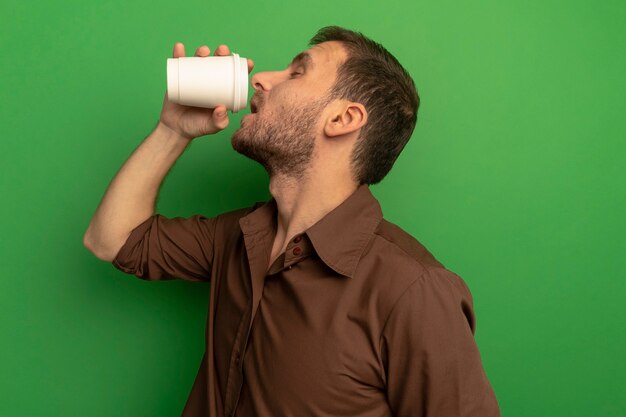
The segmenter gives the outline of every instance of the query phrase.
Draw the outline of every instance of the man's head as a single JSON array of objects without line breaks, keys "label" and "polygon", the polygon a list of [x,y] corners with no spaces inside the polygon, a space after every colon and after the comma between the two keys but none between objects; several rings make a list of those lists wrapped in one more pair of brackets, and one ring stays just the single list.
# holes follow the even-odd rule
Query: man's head
[{"label": "man's head", "polygon": [[416,122],[419,98],[411,77],[391,54],[383,47],[360,33],[330,25],[319,30],[309,43],[312,47],[296,56],[293,61],[285,70],[256,73],[251,80],[256,92],[251,101],[253,113],[244,117],[240,128],[233,133],[232,144],[235,150],[261,163],[271,176],[281,174],[298,179],[306,175],[316,175],[321,172],[345,172],[346,180],[361,184],[376,184],[386,175],[411,136]]}]

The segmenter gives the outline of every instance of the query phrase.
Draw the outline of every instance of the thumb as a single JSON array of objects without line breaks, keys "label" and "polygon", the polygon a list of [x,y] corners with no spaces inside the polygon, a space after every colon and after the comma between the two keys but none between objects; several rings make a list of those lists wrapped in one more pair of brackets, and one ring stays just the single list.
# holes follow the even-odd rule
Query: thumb
[{"label": "thumb", "polygon": [[213,113],[213,115],[216,120],[220,120],[224,117],[226,116],[226,112],[227,110],[225,106],[224,106],[221,105],[216,107]]},{"label": "thumb", "polygon": [[227,125],[228,123],[227,110],[225,106],[220,106],[216,107],[213,113],[214,124],[221,129],[224,129]]},{"label": "thumb", "polygon": [[226,107],[222,106],[217,106],[213,112],[213,116],[218,117],[218,118],[226,116]]}]

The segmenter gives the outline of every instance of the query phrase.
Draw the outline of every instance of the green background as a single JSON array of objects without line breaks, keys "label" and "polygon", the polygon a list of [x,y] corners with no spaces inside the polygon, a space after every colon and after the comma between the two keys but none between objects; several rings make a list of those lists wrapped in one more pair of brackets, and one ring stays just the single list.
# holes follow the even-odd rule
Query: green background
[{"label": "green background", "polygon": [[[388,176],[371,190],[381,203],[385,217],[415,236],[445,265],[465,279],[474,294],[478,342],[484,365],[505,416],[625,416],[624,316],[625,154],[625,3],[621,1],[403,1],[399,2],[327,1],[319,2],[97,1],[2,1],[0,8],[1,74],[1,231],[0,416],[180,416],[201,359],[210,284],[177,281],[143,282],[94,257],[82,244],[83,235],[108,184],[124,162],[157,123],[165,88],[165,63],[176,41],[184,42],[188,56],[205,43],[212,49],[222,43],[256,63],[254,71],[282,70],[320,27],[335,24],[360,31],[384,45],[412,74],[422,100],[415,133]],[[157,211],[168,216],[214,215],[269,198],[267,175],[261,166],[232,150],[230,136],[248,110],[231,116],[227,131],[197,139],[177,162],[161,188]]]}]

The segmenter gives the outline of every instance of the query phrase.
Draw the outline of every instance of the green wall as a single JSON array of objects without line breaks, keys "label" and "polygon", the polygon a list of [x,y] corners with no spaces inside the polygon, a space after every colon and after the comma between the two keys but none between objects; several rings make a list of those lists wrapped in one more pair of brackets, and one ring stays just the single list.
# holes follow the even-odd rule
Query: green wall
[{"label": "green wall", "polygon": [[[28,2],[5,0],[0,4],[1,177],[1,270],[0,416],[180,416],[201,358],[209,285],[176,281],[149,283],[124,274],[93,256],[81,243],[84,232],[113,175],[157,123],[165,87],[165,63],[176,41],[184,42],[190,56],[197,46],[226,44],[241,55],[255,60],[255,71],[282,69],[320,27],[333,24],[359,30],[381,43],[405,65],[416,82],[422,102],[414,135],[389,175],[371,190],[380,200],[385,217],[415,236],[444,264],[464,278],[474,295],[477,318],[476,337],[487,373],[505,416],[626,416],[624,349],[625,150],[625,3],[621,1],[409,1],[381,3],[348,0],[298,3],[277,1],[253,2],[91,1]],[[162,186],[157,211],[168,216],[213,215],[269,198],[267,177],[262,167],[233,151],[229,139],[245,111],[232,116],[226,132],[197,139],[177,162]]]}]

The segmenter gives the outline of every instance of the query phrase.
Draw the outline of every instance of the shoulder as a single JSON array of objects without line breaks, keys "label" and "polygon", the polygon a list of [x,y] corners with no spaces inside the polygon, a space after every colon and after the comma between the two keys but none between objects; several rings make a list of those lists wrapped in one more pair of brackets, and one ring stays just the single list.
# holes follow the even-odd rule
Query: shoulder
[{"label": "shoulder", "polygon": [[413,236],[404,230],[399,226],[383,218],[374,233],[378,239],[385,243],[389,246],[395,248],[396,255],[418,263],[424,269],[431,267],[441,267],[443,266],[424,245]]},{"label": "shoulder", "polygon": [[[420,241],[397,225],[383,218],[373,232],[374,236],[366,254],[376,260],[377,266],[387,271],[387,275],[392,282],[386,283],[406,287],[417,278],[426,274],[430,270],[444,267]],[[398,280],[405,281],[403,286]]]},{"label": "shoulder", "polygon": [[[249,206],[232,209],[212,216],[208,218],[213,226],[214,232],[212,233],[213,239],[219,247],[236,242],[241,234],[241,228],[239,222],[240,219],[253,211],[265,203],[266,202],[256,202]],[[205,218],[205,216],[199,215],[199,217]]]},{"label": "shoulder", "polygon": [[399,226],[383,218],[374,232],[373,243],[370,248],[371,253],[377,254],[383,270],[387,271],[385,285],[395,289],[395,300],[398,301],[403,294],[424,291],[428,291],[427,287],[433,287],[438,288],[440,292],[454,299],[472,303],[471,293],[465,281],[457,274],[446,267],[416,238]]},{"label": "shoulder", "polygon": [[226,229],[231,229],[232,227],[239,228],[239,220],[255,210],[267,202],[259,201],[250,206],[243,207],[237,208],[221,213],[216,216],[216,219],[221,228]]}]

